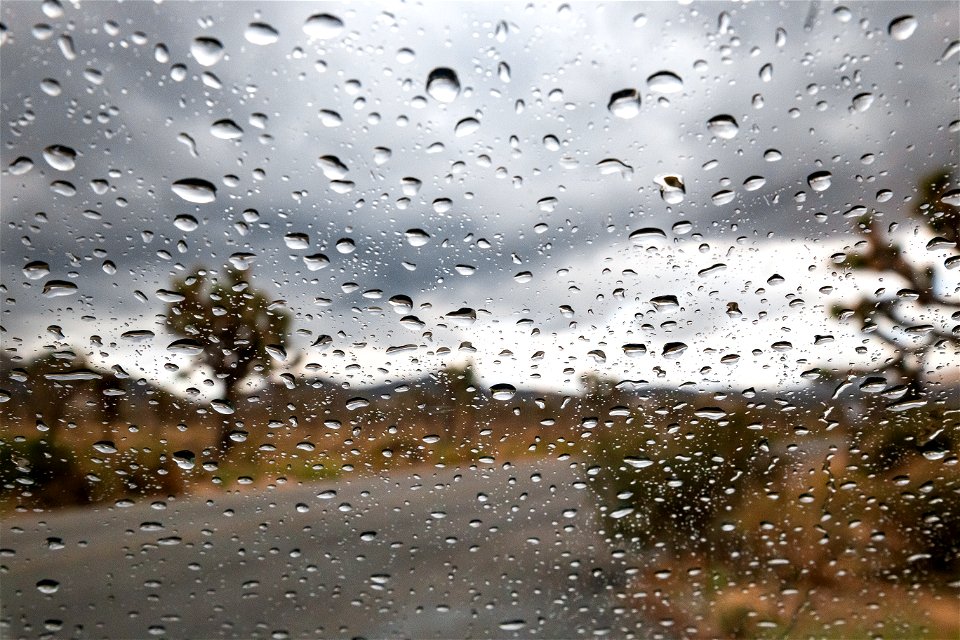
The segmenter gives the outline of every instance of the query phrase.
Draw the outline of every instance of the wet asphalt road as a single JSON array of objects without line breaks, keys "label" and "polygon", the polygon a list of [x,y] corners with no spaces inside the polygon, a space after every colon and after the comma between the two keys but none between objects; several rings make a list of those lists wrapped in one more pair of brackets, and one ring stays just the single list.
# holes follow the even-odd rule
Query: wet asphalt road
[{"label": "wet asphalt road", "polygon": [[90,638],[227,638],[343,637],[392,638],[544,637],[549,638],[643,635],[640,621],[623,596],[623,566],[598,530],[594,496],[585,486],[583,466],[569,460],[443,469],[425,468],[297,486],[165,501],[165,509],[147,499],[125,508],[113,506],[8,517],[2,527],[0,635],[6,638],[40,636]]}]

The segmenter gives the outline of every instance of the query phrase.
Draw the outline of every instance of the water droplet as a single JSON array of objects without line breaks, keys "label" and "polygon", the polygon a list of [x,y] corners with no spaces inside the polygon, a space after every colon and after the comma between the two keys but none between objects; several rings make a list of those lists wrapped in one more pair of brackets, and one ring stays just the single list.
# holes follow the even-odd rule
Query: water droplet
[{"label": "water droplet", "polygon": [[634,174],[634,168],[618,159],[614,158],[610,158],[599,161],[597,165],[601,175],[618,175],[624,178],[628,178]]},{"label": "water droplet", "polygon": [[194,216],[187,214],[180,214],[175,217],[173,223],[176,228],[186,232],[191,232],[197,229],[200,224]]},{"label": "water droplet", "polygon": [[356,249],[356,245],[354,241],[350,238],[341,238],[336,241],[335,247],[338,252],[342,254],[352,254]]},{"label": "water droplet", "polygon": [[59,582],[51,579],[42,579],[35,584],[38,591],[46,595],[50,595],[56,593],[59,588]]},{"label": "water droplet", "polygon": [[764,152],[764,160],[768,162],[776,162],[782,159],[782,154],[779,150],[775,149],[769,149]]},{"label": "water droplet", "polygon": [[278,344],[267,344],[264,348],[268,355],[276,361],[281,363],[287,360],[287,353],[284,347]]},{"label": "water droplet", "polygon": [[185,201],[197,204],[204,204],[214,202],[216,198],[216,189],[213,184],[205,180],[197,178],[187,178],[175,182],[170,186],[173,192]]},{"label": "water droplet", "polygon": [[649,227],[636,230],[630,234],[629,238],[634,245],[642,245],[649,241],[653,240],[666,239],[666,234],[662,229],[653,227]]},{"label": "water droplet", "polygon": [[770,82],[773,77],[773,68],[772,64],[768,63],[762,66],[759,72],[759,78],[764,82]]},{"label": "water droplet", "polygon": [[766,183],[766,179],[761,176],[751,176],[746,179],[743,184],[746,191],[750,192],[755,191],[763,187]]},{"label": "water droplet", "polygon": [[862,93],[855,96],[852,103],[854,109],[859,112],[865,112],[873,103],[876,97],[871,93]]},{"label": "water droplet", "polygon": [[527,624],[525,620],[521,619],[514,619],[501,622],[498,625],[501,630],[510,631],[517,631],[523,629]]},{"label": "water droplet", "polygon": [[623,119],[632,119],[640,113],[641,99],[639,92],[635,89],[623,89],[612,94],[607,105],[609,111],[616,117]]},{"label": "water droplet", "polygon": [[940,199],[940,202],[947,205],[955,207],[960,207],[960,189],[953,189],[944,194]]},{"label": "water droplet", "polygon": [[49,275],[50,271],[48,263],[41,261],[31,261],[22,268],[23,273],[25,277],[31,280],[36,280],[41,279]]},{"label": "water droplet", "polygon": [[647,353],[647,349],[645,345],[638,343],[628,343],[621,346],[625,355],[632,358],[643,356]]},{"label": "water droplet", "polygon": [[651,466],[655,463],[648,458],[645,458],[633,456],[625,456],[623,459],[624,463],[636,469],[643,469]]},{"label": "water droplet", "polygon": [[476,132],[480,127],[480,122],[475,118],[469,117],[459,120],[455,127],[455,133],[456,137],[466,137]]},{"label": "water droplet", "polygon": [[30,158],[23,156],[17,158],[8,165],[8,172],[12,175],[22,175],[28,173],[33,168],[34,164]]},{"label": "water droplet", "polygon": [[229,119],[222,119],[213,123],[210,127],[209,131],[214,137],[225,140],[232,140],[241,138],[243,135],[243,130],[233,121]]},{"label": "water droplet", "polygon": [[118,452],[116,445],[110,441],[98,441],[93,444],[93,449],[98,452],[104,454],[114,454]]},{"label": "water droplet", "polygon": [[448,312],[445,316],[451,323],[463,326],[467,326],[471,325],[476,321],[477,317],[476,311],[473,309],[466,306],[455,311]]},{"label": "water droplet", "polygon": [[807,181],[811,189],[817,192],[821,192],[830,188],[831,184],[832,174],[827,171],[819,171],[812,173],[808,176]]},{"label": "water droplet", "polygon": [[662,71],[652,75],[647,78],[647,88],[651,91],[663,94],[669,94],[681,92],[683,89],[683,82],[680,76],[670,71]]},{"label": "water droplet", "polygon": [[418,228],[410,229],[405,232],[405,238],[409,245],[415,247],[421,247],[425,245],[430,241],[431,237],[428,233],[423,230]]},{"label": "water droplet", "polygon": [[264,46],[276,43],[279,39],[279,33],[271,25],[259,22],[248,24],[244,32],[244,36],[247,41],[256,45]]},{"label": "water droplet", "polygon": [[346,409],[353,411],[367,407],[371,404],[368,399],[361,397],[354,397],[346,402]]},{"label": "water droplet", "polygon": [[455,71],[446,67],[440,67],[432,69],[428,76],[426,84],[426,92],[433,98],[439,102],[444,103],[450,103],[454,101],[459,94],[461,88],[459,80]]},{"label": "water droplet", "polygon": [[204,37],[198,37],[191,44],[190,51],[195,60],[202,66],[212,66],[221,60],[224,55],[224,49],[222,43],[214,38]]},{"label": "water droplet", "polygon": [[729,190],[722,190],[713,194],[711,198],[714,204],[718,206],[723,206],[733,201],[736,197],[736,192]]},{"label": "water droplet", "polygon": [[78,292],[78,288],[76,284],[70,282],[58,280],[50,280],[44,284],[42,294],[47,298],[60,297],[73,295]]},{"label": "water droplet", "polygon": [[310,244],[309,234],[297,232],[293,232],[285,235],[284,238],[284,242],[289,249],[294,250],[304,250],[309,248]]},{"label": "water droplet", "polygon": [[201,354],[204,350],[204,346],[195,340],[191,339],[179,339],[170,343],[166,348],[169,352],[180,355],[193,356]]},{"label": "water droplet", "polygon": [[490,393],[495,400],[505,401],[512,399],[516,393],[516,388],[512,385],[504,383],[496,384],[490,387]]},{"label": "water droplet", "polygon": [[891,37],[895,40],[902,41],[911,37],[918,27],[918,21],[915,17],[908,15],[904,15],[893,20],[889,23],[888,30]]},{"label": "water droplet", "polygon": [[225,399],[217,399],[211,401],[210,406],[216,412],[225,415],[229,415],[234,413],[235,409],[229,401]]},{"label": "water droplet", "polygon": [[343,21],[338,17],[325,13],[310,16],[305,22],[302,29],[310,38],[327,39],[335,37],[341,33],[344,27]]},{"label": "water droplet", "polygon": [[51,167],[60,171],[69,171],[75,168],[77,152],[73,149],[69,147],[61,145],[52,145],[45,148],[42,153],[45,160]]},{"label": "water droplet", "polygon": [[121,334],[121,338],[127,340],[134,342],[149,342],[155,337],[155,333],[152,331],[144,329],[139,329],[133,330],[126,331]]},{"label": "water droplet", "polygon": [[683,354],[688,348],[686,344],[681,342],[669,342],[664,345],[662,352],[662,356],[666,358],[676,358]]},{"label": "water droplet", "polygon": [[683,202],[685,195],[685,187],[682,176],[675,174],[660,174],[654,178],[654,183],[659,186],[661,197],[665,203],[672,205]]},{"label": "water droplet", "polygon": [[707,127],[710,132],[721,139],[732,139],[739,133],[739,126],[735,118],[729,115],[723,114],[711,118],[707,123]]},{"label": "water droplet", "polygon": [[318,116],[321,122],[325,127],[332,128],[339,127],[343,122],[341,115],[335,111],[331,110],[319,110]]}]

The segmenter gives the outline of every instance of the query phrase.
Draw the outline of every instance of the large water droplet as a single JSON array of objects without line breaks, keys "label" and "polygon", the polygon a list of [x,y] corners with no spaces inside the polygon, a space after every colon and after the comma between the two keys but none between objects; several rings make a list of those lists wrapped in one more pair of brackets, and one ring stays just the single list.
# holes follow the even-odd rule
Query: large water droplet
[{"label": "large water droplet", "polygon": [[46,147],[43,151],[43,156],[46,162],[52,167],[60,171],[69,171],[75,168],[77,152],[73,149],[69,147],[61,145],[53,145]]},{"label": "large water droplet", "polygon": [[170,186],[173,192],[185,201],[198,204],[204,204],[214,202],[216,198],[216,189],[213,184],[205,180],[197,178],[187,178],[175,182]]},{"label": "large water droplet", "polygon": [[917,19],[909,14],[893,19],[889,24],[888,31],[891,37],[895,40],[901,41],[910,38],[916,30],[919,24]]},{"label": "large water droplet", "polygon": [[42,279],[50,273],[50,269],[48,263],[41,261],[32,261],[23,266],[22,270],[25,277],[32,280]]},{"label": "large water droplet", "polygon": [[222,119],[213,123],[210,128],[210,132],[214,137],[225,140],[240,139],[243,135],[243,130],[233,120],[227,119]]},{"label": "large water droplet", "polygon": [[284,242],[289,249],[296,250],[301,250],[308,249],[310,245],[309,234],[297,232],[293,232],[285,235],[284,238]]},{"label": "large water droplet", "polygon": [[827,171],[819,171],[812,173],[808,176],[807,181],[810,187],[817,192],[821,192],[830,188],[831,184],[832,174]]},{"label": "large water droplet", "polygon": [[640,113],[641,100],[639,92],[635,89],[623,89],[612,94],[608,103],[608,110],[615,116],[622,119],[632,119]]},{"label": "large water droplet", "polygon": [[475,118],[469,117],[458,121],[455,127],[455,133],[456,137],[463,137],[468,136],[476,132],[480,127],[480,122]]},{"label": "large water droplet", "polygon": [[244,32],[244,36],[247,41],[256,45],[264,46],[276,43],[279,39],[279,33],[271,26],[267,24],[259,22],[255,22],[248,25]]},{"label": "large water droplet", "polygon": [[428,233],[423,230],[418,228],[406,230],[405,235],[406,240],[412,247],[421,247],[425,245],[430,241],[431,237]]},{"label": "large water droplet", "polygon": [[734,117],[725,114],[721,114],[710,119],[707,123],[708,130],[717,137],[723,139],[732,139],[738,134],[739,130],[738,124]]},{"label": "large water droplet", "polygon": [[647,78],[647,88],[651,91],[663,94],[669,94],[681,92],[683,89],[683,82],[680,76],[670,71],[661,71],[652,75]]},{"label": "large water droplet", "polygon": [[78,288],[76,284],[67,281],[55,280],[50,280],[44,284],[42,292],[43,296],[50,298],[68,296],[76,294],[78,292]]},{"label": "large water droplet", "polygon": [[224,55],[224,49],[222,43],[214,38],[204,37],[198,37],[191,44],[190,51],[195,60],[202,66],[211,66],[220,61]]},{"label": "large water droplet", "polygon": [[490,391],[493,398],[497,400],[504,401],[512,399],[516,393],[516,389],[513,385],[505,383],[499,383],[501,384],[496,384],[490,387]]},{"label": "large water droplet", "polygon": [[682,176],[675,174],[660,174],[654,178],[654,182],[660,187],[660,194],[664,202],[671,205],[678,204],[684,200],[685,192],[685,187]]},{"label": "large water droplet", "polygon": [[325,39],[333,38],[341,33],[344,27],[343,21],[339,18],[333,15],[324,13],[310,16],[305,22],[302,29],[310,38]]},{"label": "large water droplet", "polygon": [[457,75],[455,71],[449,68],[443,67],[439,67],[432,70],[429,74],[427,79],[426,88],[427,94],[439,102],[446,103],[451,103],[456,99],[460,91],[460,83]]}]

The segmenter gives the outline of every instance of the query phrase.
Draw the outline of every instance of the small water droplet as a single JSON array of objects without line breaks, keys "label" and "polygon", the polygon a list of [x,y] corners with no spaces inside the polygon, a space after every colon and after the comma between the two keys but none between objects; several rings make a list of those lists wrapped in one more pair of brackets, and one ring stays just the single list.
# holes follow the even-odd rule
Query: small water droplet
[{"label": "small water droplet", "polygon": [[76,294],[78,292],[78,288],[76,284],[70,282],[59,280],[50,280],[44,284],[42,292],[43,296],[50,298],[68,296]]}]

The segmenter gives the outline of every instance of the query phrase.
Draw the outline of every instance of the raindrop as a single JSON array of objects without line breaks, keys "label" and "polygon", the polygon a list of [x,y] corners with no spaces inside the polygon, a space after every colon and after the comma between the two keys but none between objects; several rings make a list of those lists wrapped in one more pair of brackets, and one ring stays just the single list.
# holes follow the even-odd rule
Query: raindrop
[{"label": "raindrop", "polygon": [[651,91],[663,94],[669,94],[681,92],[683,89],[683,82],[680,76],[670,71],[662,71],[652,75],[647,78],[647,88]]},{"label": "raindrop", "polygon": [[326,178],[333,180],[339,180],[343,179],[347,176],[349,169],[340,159],[335,156],[329,155],[318,157],[317,163]]},{"label": "raindrop", "polygon": [[336,241],[335,247],[338,252],[342,254],[352,254],[356,249],[356,245],[354,241],[350,238],[341,238]]},{"label": "raindrop", "polygon": [[225,415],[233,414],[235,410],[228,400],[224,399],[211,400],[210,407],[216,412]]},{"label": "raindrop", "polygon": [[126,331],[121,334],[121,338],[127,340],[134,342],[149,342],[155,337],[155,333],[152,331],[144,329],[134,330]]},{"label": "raindrop", "polygon": [[496,384],[490,387],[490,393],[495,400],[505,401],[512,399],[516,393],[516,388],[512,385],[505,383],[499,383],[501,384]]},{"label": "raindrop", "polygon": [[331,110],[319,110],[318,116],[321,122],[325,127],[332,128],[339,127],[343,121],[339,113]]},{"label": "raindrop", "polygon": [[36,587],[39,592],[48,595],[56,593],[59,588],[59,582],[51,579],[42,579],[36,583]]},{"label": "raindrop", "polygon": [[675,174],[660,174],[654,178],[654,182],[659,186],[661,197],[665,203],[672,205],[683,202],[685,195],[685,187],[682,176]]},{"label": "raindrop", "polygon": [[73,149],[69,147],[61,145],[52,145],[45,148],[42,154],[46,162],[52,167],[60,171],[69,171],[75,168],[77,152]]},{"label": "raindrop", "polygon": [[335,37],[341,33],[344,27],[343,21],[338,17],[325,13],[310,16],[305,22],[303,26],[303,30],[310,38],[327,39]]},{"label": "raindrop", "polygon": [[904,15],[893,20],[889,23],[888,30],[891,37],[895,40],[901,41],[910,38],[917,28],[919,23],[915,17],[908,15]]},{"label": "raindrop", "polygon": [[94,450],[100,453],[105,454],[114,454],[118,452],[116,445],[110,441],[98,441],[92,445]]},{"label": "raindrop", "polygon": [[854,109],[859,112],[865,112],[873,103],[876,97],[871,93],[862,93],[855,96],[852,103]]},{"label": "raindrop", "polygon": [[330,262],[329,258],[324,254],[318,253],[307,256],[303,256],[303,260],[309,271],[317,271],[327,267]]},{"label": "raindrop", "polygon": [[216,198],[216,189],[213,184],[205,180],[197,178],[187,178],[175,182],[170,186],[173,192],[185,201],[197,204],[204,204],[214,202]]},{"label": "raindrop", "polygon": [[688,348],[686,344],[681,342],[669,342],[664,345],[662,352],[662,356],[666,358],[676,358],[683,354]]},{"label": "raindrop", "polygon": [[203,345],[195,340],[191,339],[179,339],[170,343],[166,348],[169,352],[180,355],[195,356],[203,353],[204,349]]},{"label": "raindrop", "polygon": [[210,127],[210,133],[215,137],[224,140],[232,140],[241,138],[243,135],[243,130],[233,121],[229,119],[222,119],[213,123]]},{"label": "raindrop", "polygon": [[175,217],[173,223],[176,228],[186,232],[191,232],[197,229],[200,224],[194,216],[187,214],[180,214]]},{"label": "raindrop", "polygon": [[41,279],[49,275],[50,271],[48,263],[41,261],[32,261],[23,266],[22,270],[25,277],[31,280]]},{"label": "raindrop", "polygon": [[636,469],[643,469],[653,465],[655,463],[648,458],[644,458],[632,456],[624,456],[623,462]]},{"label": "raindrop", "polygon": [[459,120],[455,127],[455,133],[456,137],[466,137],[476,132],[480,127],[480,122],[475,118],[469,117]]},{"label": "raindrop", "polygon": [[648,227],[636,230],[630,234],[629,238],[632,243],[636,245],[641,245],[650,240],[665,239],[667,235],[660,228]]},{"label": "raindrop", "polygon": [[8,172],[12,175],[22,175],[28,173],[33,168],[34,164],[32,160],[24,156],[22,156],[15,159],[8,167]]},{"label": "raindrop", "polygon": [[405,237],[408,244],[414,247],[421,247],[425,245],[430,241],[431,237],[428,233],[423,230],[418,228],[410,229],[405,232]]},{"label": "raindrop", "polygon": [[622,119],[632,119],[640,113],[641,100],[639,93],[636,89],[623,89],[612,94],[607,105],[609,111],[615,116]]},{"label": "raindrop", "polygon": [[309,236],[305,233],[294,232],[284,235],[284,242],[289,249],[294,250],[304,250],[309,248],[310,244]]},{"label": "raindrop", "polygon": [[739,133],[739,126],[736,120],[732,116],[723,114],[711,118],[707,123],[707,127],[710,132],[721,139],[732,139]]},{"label": "raindrop", "polygon": [[450,103],[454,101],[459,94],[461,88],[459,80],[455,71],[449,68],[443,67],[439,67],[433,69],[428,76],[426,84],[426,92],[433,98],[439,102],[444,103]]},{"label": "raindrop", "polygon": [[346,402],[346,408],[352,411],[367,407],[371,404],[368,399],[361,397],[354,397]]},{"label": "raindrop", "polygon": [[256,45],[264,46],[276,43],[279,39],[279,33],[271,26],[267,24],[258,22],[248,24],[244,32],[244,36],[247,41]]},{"label": "raindrop", "polygon": [[517,631],[523,629],[527,624],[525,620],[521,619],[514,619],[501,622],[498,625],[501,630],[510,631]]},{"label": "raindrop", "polygon": [[208,67],[213,65],[220,61],[224,55],[224,48],[220,41],[213,38],[205,37],[198,37],[191,44],[190,51],[195,60],[202,66]]},{"label": "raindrop", "polygon": [[810,187],[817,192],[821,192],[830,188],[831,184],[832,174],[827,171],[819,171],[812,173],[808,176],[807,181]]},{"label": "raindrop", "polygon": [[60,297],[73,295],[78,292],[78,287],[74,283],[58,280],[50,280],[44,284],[42,293],[47,298]]},{"label": "raindrop", "polygon": [[713,194],[711,198],[714,204],[718,206],[726,205],[734,200],[736,196],[736,192],[729,190],[722,190]]},{"label": "raindrop", "polygon": [[940,202],[949,206],[960,207],[960,189],[955,189],[947,192],[940,198]]}]

